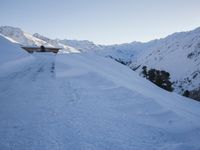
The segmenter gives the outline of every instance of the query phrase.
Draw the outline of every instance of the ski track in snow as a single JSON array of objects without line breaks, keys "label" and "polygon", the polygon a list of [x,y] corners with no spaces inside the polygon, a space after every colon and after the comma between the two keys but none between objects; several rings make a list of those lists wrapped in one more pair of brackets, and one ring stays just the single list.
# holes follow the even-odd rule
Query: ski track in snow
[{"label": "ski track in snow", "polygon": [[[97,150],[130,150],[139,149],[137,150],[172,149],[177,150],[196,149],[200,148],[198,139],[200,138],[200,129],[193,127],[191,122],[186,120],[172,111],[162,106],[152,99],[124,87],[115,84],[111,81],[100,75],[94,72],[87,72],[79,74],[75,76],[61,77],[56,77],[55,56],[38,56],[32,64],[27,66],[22,70],[0,78],[0,149],[3,150],[58,150]],[[185,123],[188,128],[178,130],[178,122]],[[177,129],[177,133],[173,131]]]}]

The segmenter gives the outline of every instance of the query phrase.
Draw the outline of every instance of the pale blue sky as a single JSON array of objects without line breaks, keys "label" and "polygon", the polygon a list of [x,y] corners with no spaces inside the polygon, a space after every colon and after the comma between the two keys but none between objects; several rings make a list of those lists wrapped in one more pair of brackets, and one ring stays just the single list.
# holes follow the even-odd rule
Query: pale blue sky
[{"label": "pale blue sky", "polygon": [[200,0],[0,0],[0,25],[7,25],[19,27],[28,32],[33,33],[37,32],[46,36],[53,38],[62,38],[84,40],[90,40],[100,44],[107,44],[122,43],[134,41],[148,41],[157,38],[163,37],[174,32],[178,31],[191,30],[200,26]]}]

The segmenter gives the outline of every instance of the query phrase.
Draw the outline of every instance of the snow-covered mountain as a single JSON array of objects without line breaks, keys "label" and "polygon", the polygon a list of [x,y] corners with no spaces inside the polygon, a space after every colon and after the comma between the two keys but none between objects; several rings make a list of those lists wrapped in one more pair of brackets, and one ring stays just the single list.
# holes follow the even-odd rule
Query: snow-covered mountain
[{"label": "snow-covered mountain", "polygon": [[171,81],[174,82],[175,91],[178,93],[182,93],[186,90],[195,90],[200,88],[200,27],[192,31],[176,33],[162,39],[153,40],[149,42],[144,43],[140,42],[135,42],[116,45],[97,45],[92,42],[85,40],[85,41],[53,39],[43,36],[37,33],[32,35],[24,32],[18,28],[4,26],[0,28],[0,34],[10,38],[15,41],[21,44],[26,45],[46,45],[56,47],[60,47],[68,52],[90,52],[95,53],[99,55],[113,58],[123,62],[133,69],[140,73],[142,66],[147,66],[147,68],[153,68],[157,69],[164,70],[170,73],[171,77]]},{"label": "snow-covered mountain", "polygon": [[50,39],[37,33],[33,34],[33,36],[37,38],[46,42],[54,47],[58,47],[63,49],[64,50],[68,52],[72,52],[79,53],[80,52],[77,48],[69,46],[69,45],[61,43],[59,40],[56,40]]},{"label": "snow-covered mountain", "polygon": [[183,91],[187,90],[191,91],[200,88],[200,28],[194,29],[196,30],[185,32],[175,33],[162,39],[155,40],[145,43],[141,43],[135,42],[126,44],[118,45],[104,46],[102,51],[99,51],[100,54],[107,56],[111,56],[111,57],[124,62],[128,65],[134,70],[138,67],[137,72],[140,73],[143,66],[147,66],[148,69],[153,68],[168,71],[171,75],[171,79],[174,83],[175,91],[179,93],[183,93]]},{"label": "snow-covered mountain", "polygon": [[81,40],[83,41],[77,40],[69,40],[65,39],[63,40],[58,40],[60,43],[68,45],[77,49],[81,51],[82,52],[94,51],[95,50],[99,48],[100,48],[100,46],[93,43],[93,42],[86,40]]},{"label": "snow-covered mountain", "polygon": [[155,44],[147,49],[136,58],[138,59],[132,59],[132,62],[131,67],[136,67],[140,65],[142,66],[146,66],[149,68],[153,68],[162,69],[168,71],[171,75],[172,81],[176,82],[175,84],[177,92],[181,92],[181,90],[192,90],[200,87],[200,28],[198,28],[192,31],[177,33],[171,35],[163,39],[162,39],[155,41],[154,40]]},{"label": "snow-covered mountain", "polygon": [[47,38],[38,34],[33,34],[27,33],[23,31],[19,28],[8,26],[1,26],[0,29],[0,34],[1,34],[21,44],[21,45],[28,46],[40,46],[42,45],[50,47],[57,47],[61,48],[61,52],[81,52],[75,48],[69,46],[61,43],[58,41]]},{"label": "snow-covered mountain", "polygon": [[121,44],[109,45],[102,45],[94,51],[100,55],[105,56],[110,56],[119,60],[123,60],[122,61],[131,63],[132,61],[133,60],[134,60],[142,53],[147,50],[149,46],[150,47],[154,45],[154,42],[145,43],[137,42],[134,42],[130,43]]},{"label": "snow-covered mountain", "polygon": [[44,41],[37,38],[36,38],[30,34],[23,31],[19,28],[7,26],[1,26],[0,29],[0,34],[1,34],[10,38],[23,45],[40,46],[42,45],[47,46],[53,46]]},{"label": "snow-covered mountain", "polygon": [[[4,37],[0,37],[0,57],[5,59],[6,63],[0,61],[0,150],[23,150],[27,149],[34,150],[117,150],[193,150],[199,150],[200,146],[200,103],[161,89],[143,78],[126,66],[120,64],[111,59],[101,57],[93,53],[70,53],[66,54],[40,53],[34,53],[31,55],[27,55],[26,51],[21,51],[19,44],[10,41]],[[27,58],[25,62],[20,58]],[[13,61],[15,65],[8,63]]]}]

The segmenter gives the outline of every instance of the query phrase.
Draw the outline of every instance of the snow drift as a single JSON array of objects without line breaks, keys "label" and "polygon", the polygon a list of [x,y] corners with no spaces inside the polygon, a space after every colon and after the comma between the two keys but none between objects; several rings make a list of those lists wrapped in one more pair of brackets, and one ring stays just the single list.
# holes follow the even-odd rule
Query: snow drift
[{"label": "snow drift", "polygon": [[0,66],[6,63],[18,60],[24,58],[28,56],[27,52],[26,52],[22,49],[21,48],[19,44],[10,41],[9,38],[3,37],[5,36],[0,35]]},{"label": "snow drift", "polygon": [[105,149],[113,150],[146,149],[151,150],[156,149],[171,150],[196,149],[200,148],[199,140],[200,136],[200,115],[200,104],[177,95],[173,93],[166,92],[140,77],[130,69],[110,59],[103,58],[92,54],[57,54],[59,55],[45,53],[45,54],[38,53],[33,55],[33,61],[22,68],[5,76],[0,72],[0,137],[0,148],[5,150],[10,149],[22,150],[24,149],[37,150],[81,149],[85,150],[92,149],[100,150]]}]

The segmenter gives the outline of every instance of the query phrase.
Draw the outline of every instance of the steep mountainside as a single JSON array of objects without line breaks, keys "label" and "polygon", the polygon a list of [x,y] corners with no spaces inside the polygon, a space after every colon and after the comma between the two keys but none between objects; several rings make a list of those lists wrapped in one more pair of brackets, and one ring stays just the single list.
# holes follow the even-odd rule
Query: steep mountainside
[{"label": "steep mountainside", "polygon": [[165,38],[160,40],[155,41],[155,42],[154,46],[150,47],[145,51],[139,55],[136,59],[132,59],[132,62],[130,66],[134,68],[140,65],[141,66],[139,70],[138,68],[139,73],[142,66],[146,66],[149,68],[154,68],[168,71],[171,75],[172,81],[174,81],[177,92],[183,92],[183,90],[192,90],[200,87],[200,28],[197,29],[193,31],[187,32],[176,33]]},{"label": "steep mountainside", "polygon": [[0,34],[1,34],[10,38],[14,40],[23,45],[42,46],[40,45],[49,46],[53,46],[44,41],[37,38],[36,38],[30,34],[23,31],[19,28],[7,26],[1,26],[0,29]]},{"label": "steep mountainside", "polygon": [[147,66],[148,69],[153,68],[166,71],[170,73],[171,79],[174,83],[175,91],[182,94],[185,90],[189,90],[189,91],[200,88],[200,27],[192,31],[176,33],[169,36],[163,39],[155,40],[145,43],[138,43],[136,42],[127,44],[106,46],[103,47],[103,50],[97,52],[102,55],[107,56],[111,56],[111,57],[128,65],[134,70],[137,69],[136,72],[140,73],[143,66]]}]

